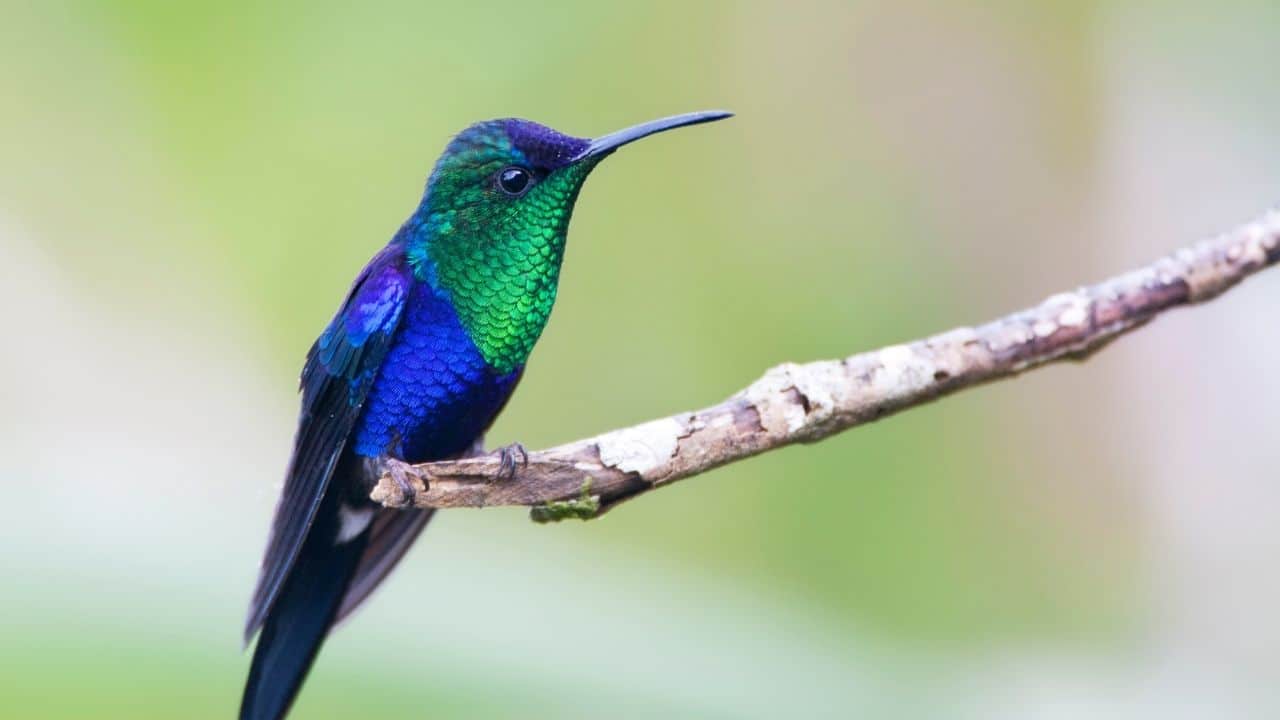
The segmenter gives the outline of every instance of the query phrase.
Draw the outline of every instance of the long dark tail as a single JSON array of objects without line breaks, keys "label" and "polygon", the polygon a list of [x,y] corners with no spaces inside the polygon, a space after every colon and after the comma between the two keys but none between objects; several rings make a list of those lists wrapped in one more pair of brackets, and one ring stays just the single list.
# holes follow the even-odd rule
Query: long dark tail
[{"label": "long dark tail", "polygon": [[277,599],[268,615],[257,642],[240,709],[240,720],[278,720],[285,715],[297,694],[338,612],[368,540],[369,532],[361,532],[344,543],[336,543],[340,516],[328,501],[322,508]]}]

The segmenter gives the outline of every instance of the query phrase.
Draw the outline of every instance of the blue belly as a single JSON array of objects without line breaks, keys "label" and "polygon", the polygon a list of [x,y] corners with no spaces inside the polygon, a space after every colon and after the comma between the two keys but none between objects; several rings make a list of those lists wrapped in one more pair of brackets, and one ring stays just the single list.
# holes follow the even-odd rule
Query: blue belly
[{"label": "blue belly", "polygon": [[395,340],[386,355],[356,427],[354,451],[365,457],[393,456],[409,462],[423,462],[457,455],[470,447],[490,425],[513,390],[522,369],[498,376],[486,363],[460,323],[450,302],[437,296],[426,283],[417,283],[411,292]]}]

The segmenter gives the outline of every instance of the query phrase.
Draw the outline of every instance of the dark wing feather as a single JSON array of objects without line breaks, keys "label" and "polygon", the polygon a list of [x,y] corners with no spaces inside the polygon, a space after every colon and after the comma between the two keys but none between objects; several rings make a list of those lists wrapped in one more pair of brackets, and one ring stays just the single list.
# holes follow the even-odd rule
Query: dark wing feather
[{"label": "dark wing feather", "polygon": [[284,489],[278,504],[265,556],[245,627],[246,644],[263,623],[307,535],[381,363],[397,329],[411,283],[411,272],[405,267],[402,249],[393,244],[374,257],[353,285],[342,308],[310,350],[301,378],[302,405],[293,456],[287,471]]},{"label": "dark wing feather", "polygon": [[370,526],[370,536],[337,614],[335,624],[344,620],[365,600],[399,562],[433,515],[434,509],[397,510],[393,509],[379,509]]}]

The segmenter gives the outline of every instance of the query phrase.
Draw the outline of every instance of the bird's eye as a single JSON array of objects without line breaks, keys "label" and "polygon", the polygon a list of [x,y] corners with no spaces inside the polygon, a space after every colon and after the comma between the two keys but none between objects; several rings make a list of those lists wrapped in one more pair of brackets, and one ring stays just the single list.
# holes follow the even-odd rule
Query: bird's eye
[{"label": "bird's eye", "polygon": [[497,185],[506,194],[517,197],[523,194],[531,186],[532,177],[531,173],[523,167],[512,166],[504,169],[497,174]]}]

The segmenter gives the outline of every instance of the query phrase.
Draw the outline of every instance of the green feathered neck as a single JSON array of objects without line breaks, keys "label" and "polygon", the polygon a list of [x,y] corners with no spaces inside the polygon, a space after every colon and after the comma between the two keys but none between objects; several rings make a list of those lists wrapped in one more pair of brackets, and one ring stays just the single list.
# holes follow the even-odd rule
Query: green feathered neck
[{"label": "green feathered neck", "polygon": [[408,257],[417,277],[450,298],[462,325],[490,367],[503,374],[523,366],[546,324],[554,304],[570,218],[580,188],[596,163],[589,161],[549,171],[520,198],[502,197],[489,179],[508,165],[527,165],[527,161],[500,132],[483,142],[471,144],[442,158],[429,182],[408,247]]}]

